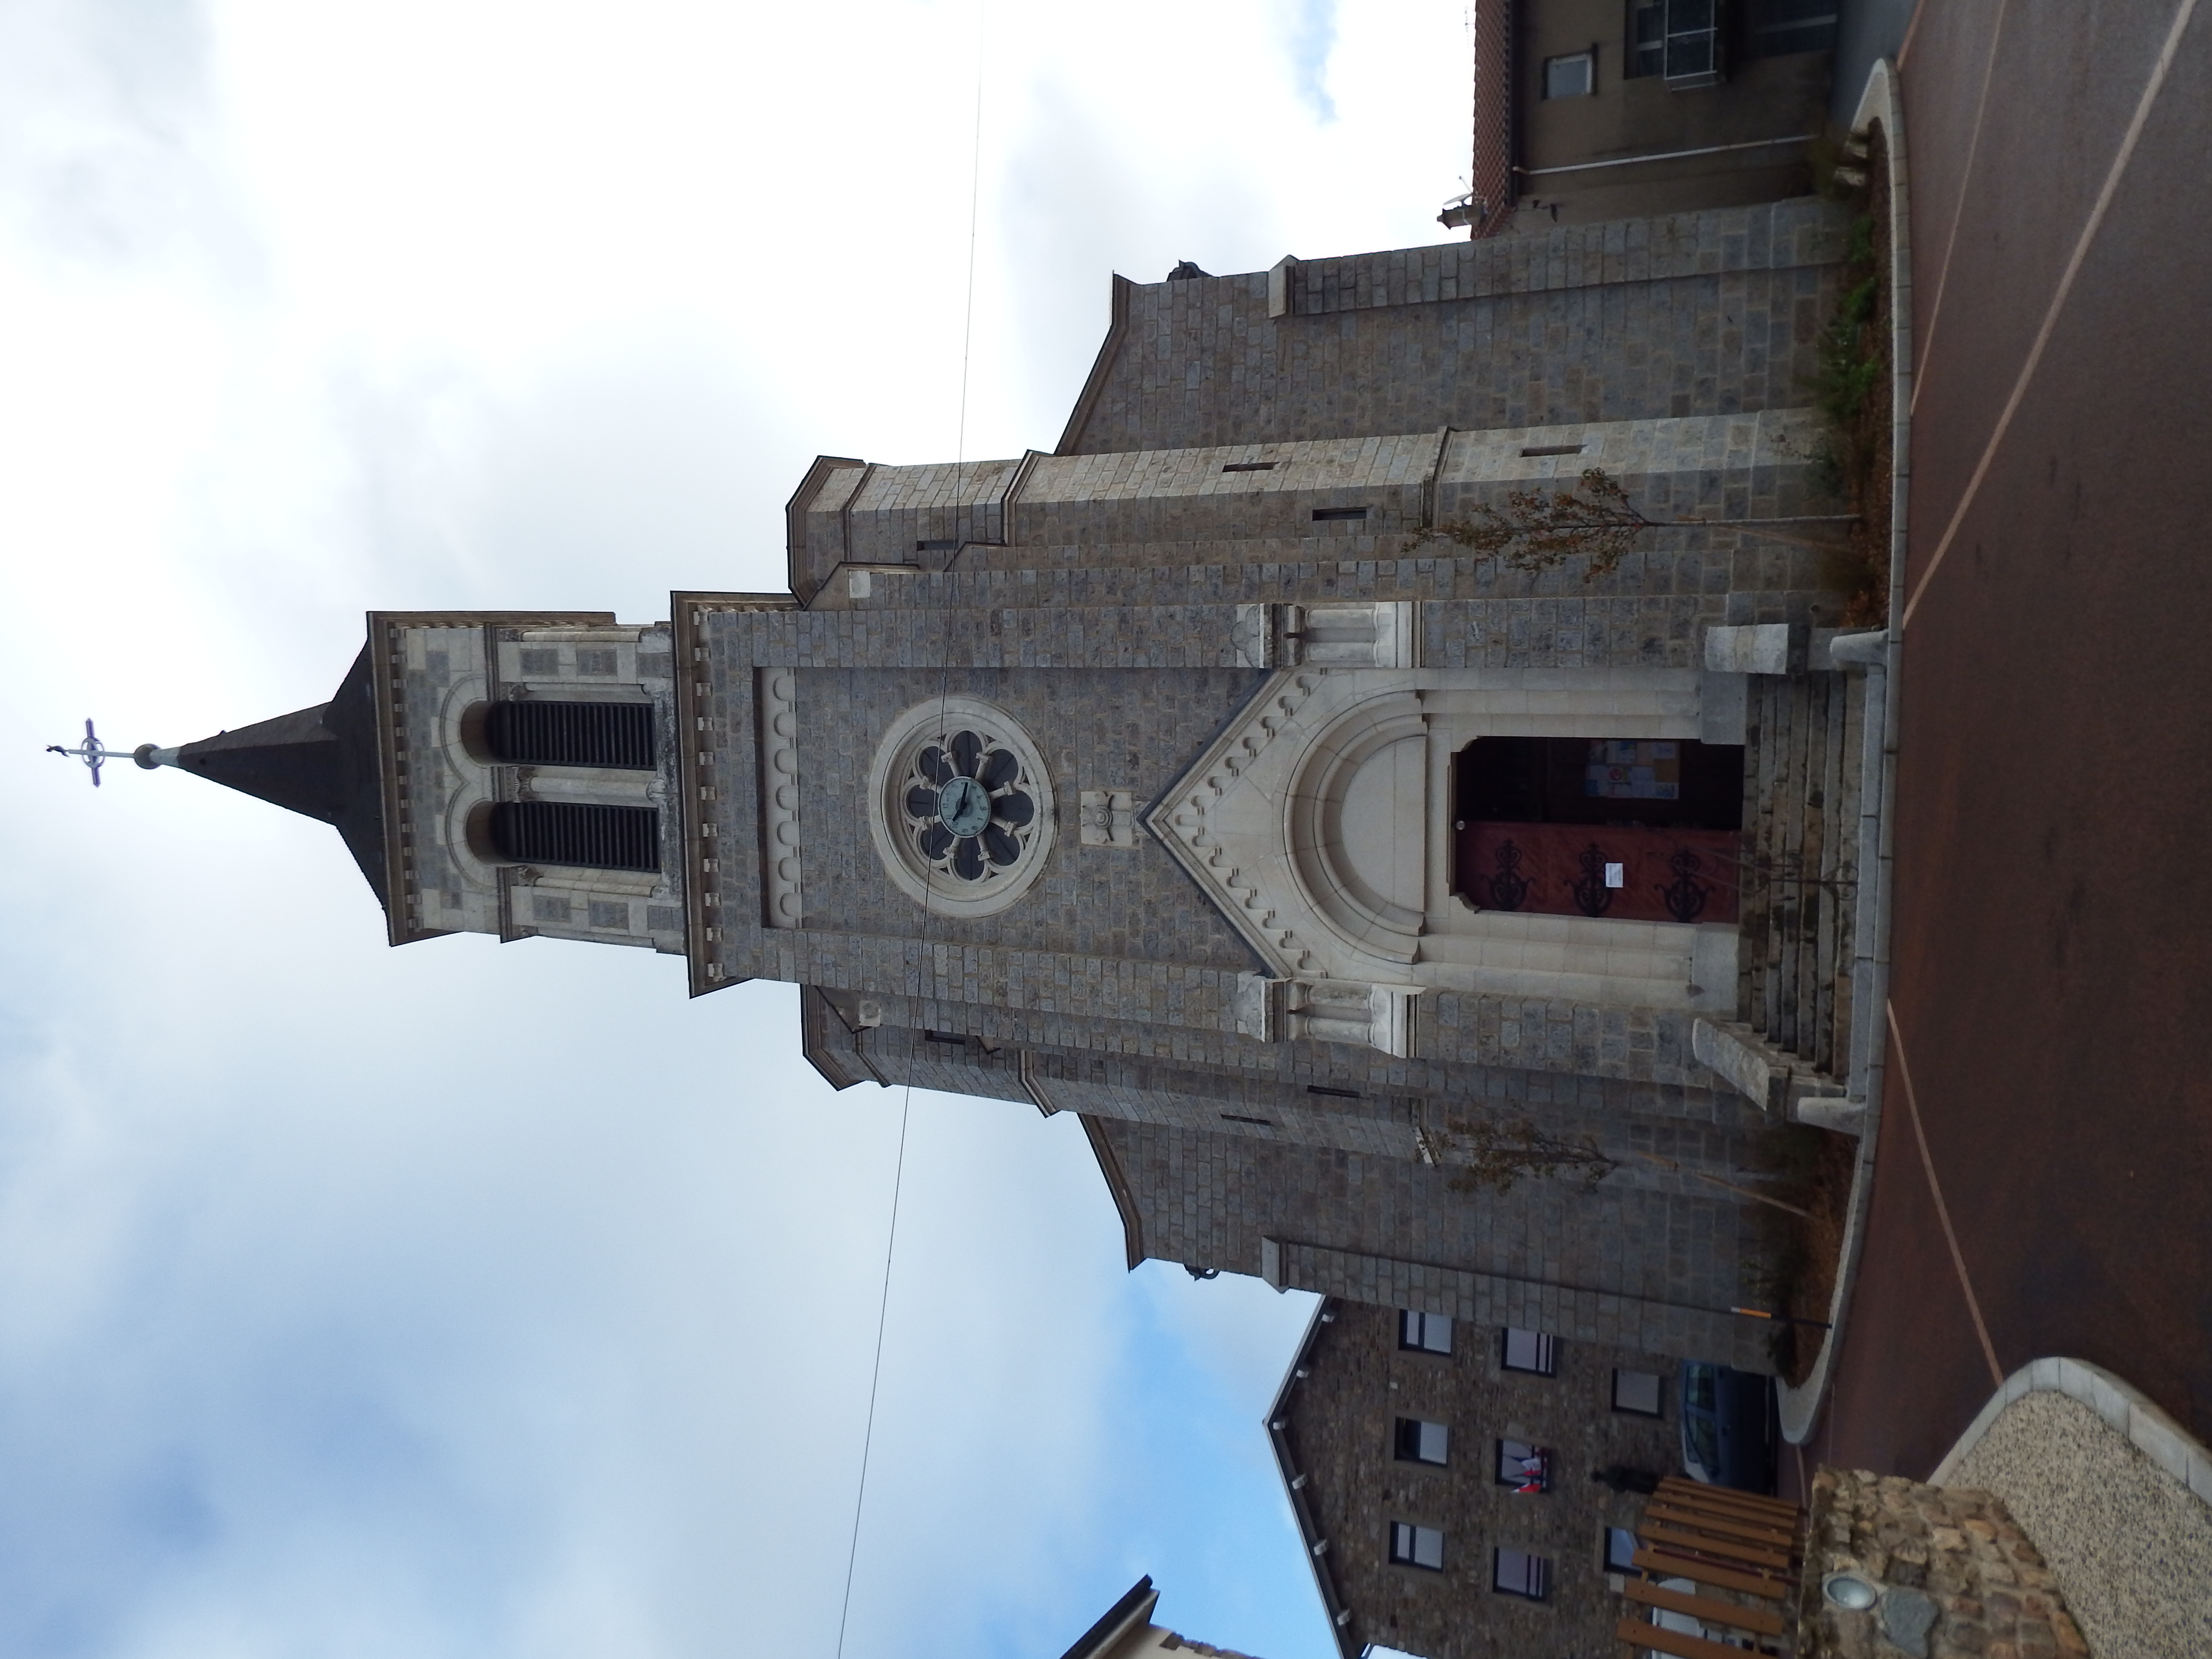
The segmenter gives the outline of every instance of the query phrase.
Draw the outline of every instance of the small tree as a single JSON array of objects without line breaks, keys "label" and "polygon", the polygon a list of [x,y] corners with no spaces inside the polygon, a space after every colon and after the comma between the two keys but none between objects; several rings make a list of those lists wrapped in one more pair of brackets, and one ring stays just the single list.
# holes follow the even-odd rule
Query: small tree
[{"label": "small tree", "polygon": [[1448,1184],[1454,1191],[1470,1192],[1485,1187],[1503,1194],[1521,1179],[1569,1177],[1592,1189],[1619,1167],[1618,1161],[1603,1152],[1589,1136],[1559,1134],[1542,1128],[1526,1118],[1495,1117],[1480,1120],[1448,1119],[1443,1132],[1430,1131],[1428,1138],[1438,1162],[1458,1167]]},{"label": "small tree", "polygon": [[1849,523],[1854,514],[1810,514],[1722,520],[1692,518],[1654,520],[1641,512],[1617,481],[1600,467],[1583,470],[1578,489],[1511,492],[1502,507],[1479,502],[1468,517],[1442,521],[1421,535],[1420,540],[1443,538],[1523,573],[1538,574],[1577,556],[1586,557],[1585,583],[1613,572],[1644,531],[1670,527],[1703,527],[1750,534],[1815,548],[1827,548],[1833,543],[1769,529],[1775,525]]},{"label": "small tree", "polygon": [[1585,582],[1613,571],[1643,532],[1659,526],[1634,506],[1624,489],[1600,467],[1584,469],[1579,490],[1514,491],[1503,507],[1478,503],[1470,517],[1443,521],[1430,532],[1480,554],[1495,556],[1510,568],[1531,574],[1544,572],[1577,555],[1589,557]]}]

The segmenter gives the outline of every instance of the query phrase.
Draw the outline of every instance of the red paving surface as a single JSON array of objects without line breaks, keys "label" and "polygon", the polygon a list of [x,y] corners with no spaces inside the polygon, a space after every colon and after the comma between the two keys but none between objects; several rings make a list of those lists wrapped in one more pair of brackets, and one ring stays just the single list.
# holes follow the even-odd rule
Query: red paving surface
[{"label": "red paving surface", "polygon": [[[2137,1385],[2203,1440],[2212,1437],[2212,3],[2194,13],[2007,430],[1990,447],[2138,107],[2181,0],[2110,0],[2094,7],[1998,0],[1925,0],[1902,70],[1913,209],[1917,375],[1905,658],[1891,997],[1934,1168],[2000,1371],[2057,1353],[2100,1363]],[[1870,1226],[1830,1405],[1808,1454],[1850,1466],[1925,1475],[1993,1392],[1994,1380],[1931,1195],[1893,1043]]]}]

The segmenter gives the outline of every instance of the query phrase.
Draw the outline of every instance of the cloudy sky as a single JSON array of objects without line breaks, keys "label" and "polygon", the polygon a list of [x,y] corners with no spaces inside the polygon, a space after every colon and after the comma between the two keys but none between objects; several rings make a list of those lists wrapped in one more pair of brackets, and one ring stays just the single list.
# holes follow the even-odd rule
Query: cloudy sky
[{"label": "cloudy sky", "polygon": [[[0,0],[0,545],[15,639],[0,663],[0,1632],[10,1659],[821,1656],[836,1652],[902,1100],[870,1086],[835,1095],[799,1059],[793,992],[757,984],[689,1003],[675,960],[600,947],[453,939],[387,952],[372,899],[330,830],[173,774],[113,773],[99,793],[40,749],[96,716],[110,740],[179,742],[325,698],[376,607],[589,606],[656,620],[670,588],[781,586],[781,504],[817,451],[907,462],[1051,447],[1103,331],[1110,270],[1153,281],[1185,257],[1213,271],[1440,238],[1431,217],[1466,169],[1467,38],[1457,0],[1127,0],[1116,7],[869,0],[830,8],[395,0]],[[1076,1126],[1010,1106],[915,1096],[848,1655],[1052,1656],[1144,1571],[1179,1629],[1277,1659],[1331,1650],[1257,1421],[1309,1310],[1250,1282],[1121,1267],[1119,1224]],[[961,422],[972,180],[975,307]]]}]

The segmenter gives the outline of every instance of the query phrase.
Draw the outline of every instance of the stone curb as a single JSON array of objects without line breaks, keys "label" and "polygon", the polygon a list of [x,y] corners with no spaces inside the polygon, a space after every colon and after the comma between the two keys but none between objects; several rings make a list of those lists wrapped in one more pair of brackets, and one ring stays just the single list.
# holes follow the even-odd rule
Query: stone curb
[{"label": "stone curb", "polygon": [[2212,1453],[2138,1390],[2112,1373],[2087,1362],[2059,1357],[2037,1359],[2010,1375],[1929,1477],[1929,1485],[1948,1486],[1963,1459],[1987,1433],[2007,1407],[2030,1394],[2041,1391],[2060,1392],[2089,1407],[2112,1429],[2200,1502],[2212,1508]]},{"label": "stone curb", "polygon": [[1854,131],[1879,118],[1884,129],[1887,170],[1892,302],[1893,412],[1889,615],[1892,620],[1881,662],[1867,672],[1882,676],[1882,719],[1868,722],[1863,754],[1859,860],[1862,881],[1856,929],[1859,953],[1853,969],[1854,1026],[1849,1097],[1863,1110],[1860,1142],[1826,1340],[1804,1383],[1793,1387],[1776,1380],[1783,1437],[1794,1445],[1810,1440],[1819,1419],[1843,1336],[1869,1211],[1885,1076],[1893,841],[1893,802],[1902,642],[1896,619],[1901,616],[1905,570],[1912,366],[1910,209],[1905,146],[1895,64],[1885,58],[1874,64],[1853,121]]}]

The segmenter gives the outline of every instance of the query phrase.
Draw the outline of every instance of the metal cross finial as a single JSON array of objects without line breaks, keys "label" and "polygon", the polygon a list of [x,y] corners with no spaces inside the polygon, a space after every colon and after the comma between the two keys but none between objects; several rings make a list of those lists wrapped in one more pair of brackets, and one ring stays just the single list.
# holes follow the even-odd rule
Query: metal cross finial
[{"label": "metal cross finial", "polygon": [[79,758],[89,770],[93,785],[96,787],[101,783],[101,766],[108,760],[127,755],[148,768],[161,763],[152,759],[153,745],[143,745],[138,752],[109,748],[96,734],[93,720],[87,719],[83,742],[75,748],[48,744],[46,751]]}]

